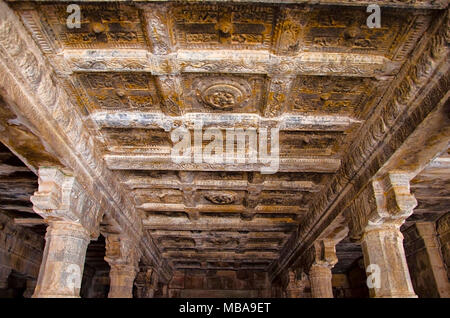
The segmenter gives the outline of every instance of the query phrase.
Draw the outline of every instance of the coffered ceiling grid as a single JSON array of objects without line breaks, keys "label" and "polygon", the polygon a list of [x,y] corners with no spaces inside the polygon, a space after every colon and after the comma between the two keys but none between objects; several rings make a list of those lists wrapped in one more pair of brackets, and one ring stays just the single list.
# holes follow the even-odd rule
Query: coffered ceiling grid
[{"label": "coffered ceiling grid", "polygon": [[[416,11],[394,8],[383,9],[383,27],[370,30],[366,25],[367,14],[364,6],[343,6],[338,8],[326,5],[279,5],[256,3],[209,4],[163,3],[80,3],[83,16],[80,29],[69,29],[65,26],[66,4],[33,4],[13,2],[15,9],[67,89],[71,91],[103,153],[106,164],[126,188],[142,218],[145,228],[174,268],[233,268],[265,269],[278,257],[290,234],[302,222],[302,218],[309,210],[314,193],[320,192],[340,166],[347,145],[353,140],[356,130],[364,123],[421,36],[425,33],[435,13],[425,10]],[[262,175],[255,164],[218,165],[201,163],[174,164],[170,157],[172,129],[183,125],[192,131],[195,119],[203,119],[204,128],[280,128],[280,168],[277,174]]]}]

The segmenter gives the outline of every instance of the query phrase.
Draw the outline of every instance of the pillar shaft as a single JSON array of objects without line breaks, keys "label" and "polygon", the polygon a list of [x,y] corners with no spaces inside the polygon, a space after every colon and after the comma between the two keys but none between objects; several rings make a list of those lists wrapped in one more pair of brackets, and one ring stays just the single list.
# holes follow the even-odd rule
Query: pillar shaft
[{"label": "pillar shaft", "polygon": [[110,271],[110,288],[108,298],[133,298],[133,286],[134,280],[136,276],[136,270],[135,266],[129,265],[116,264],[112,264]]},{"label": "pillar shaft", "polygon": [[33,296],[36,286],[36,280],[34,279],[27,279],[26,286],[26,288],[23,294],[23,297],[26,298],[30,298]]},{"label": "pillar shaft", "polygon": [[403,236],[397,226],[382,225],[372,229],[367,229],[364,234],[361,241],[366,269],[370,268],[371,273],[368,279],[371,297],[384,298],[392,298],[396,297],[407,298],[412,298],[417,297],[414,292],[407,264],[403,243]]},{"label": "pillar shaft", "polygon": [[42,298],[79,297],[79,296],[87,246],[90,240],[89,232],[84,229],[80,224],[72,222],[60,221],[51,221],[47,229],[46,238],[46,243],[37,283],[33,297]]},{"label": "pillar shaft", "polygon": [[435,282],[440,298],[450,298],[450,284],[447,278],[447,273],[440,250],[440,245],[438,241],[437,235],[434,222],[417,222],[416,225],[417,230],[420,236],[423,240],[428,257]]},{"label": "pillar shaft", "polygon": [[318,264],[313,264],[310,269],[309,276],[310,280],[312,297],[315,298],[333,298],[332,285],[332,276],[331,267],[326,265]]},{"label": "pillar shaft", "polygon": [[12,270],[10,267],[4,265],[0,265],[0,289],[7,289],[8,287],[8,279],[10,274]]},{"label": "pillar shaft", "polygon": [[136,242],[129,239],[123,235],[117,234],[109,234],[106,238],[106,251],[105,260],[110,264],[110,288],[108,296],[110,298],[133,298],[133,291],[134,281],[138,272],[139,267],[138,266],[140,255]]}]

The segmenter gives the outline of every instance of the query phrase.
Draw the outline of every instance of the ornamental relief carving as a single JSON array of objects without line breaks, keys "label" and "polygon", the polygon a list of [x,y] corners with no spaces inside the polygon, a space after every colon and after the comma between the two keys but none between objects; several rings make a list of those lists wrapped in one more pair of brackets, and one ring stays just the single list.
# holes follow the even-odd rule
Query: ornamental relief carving
[{"label": "ornamental relief carving", "polygon": [[174,36],[176,44],[180,47],[185,48],[220,48],[220,47],[249,49],[268,49],[271,43],[274,14],[276,9],[270,6],[213,4],[209,5],[204,5],[197,4],[193,5],[174,5],[171,14],[174,20],[172,32]]},{"label": "ornamental relief carving", "polygon": [[100,72],[94,73],[77,73],[76,78],[82,85],[87,96],[87,100],[94,109],[158,109],[159,105],[159,100],[154,78],[148,73]]},{"label": "ornamental relief carving", "polygon": [[[256,76],[221,76],[213,74],[211,75],[197,75],[189,74],[184,77],[183,88],[187,103],[186,107],[193,107],[186,110],[197,111],[207,111],[214,112],[218,111],[249,112],[257,112],[256,106],[262,102],[263,78]],[[189,88],[195,88],[190,93]]]},{"label": "ornamental relief carving", "polygon": [[229,191],[213,191],[206,193],[204,196],[209,202],[220,205],[225,205],[234,203],[237,199],[237,195],[235,192]]},{"label": "ornamental relief carving", "polygon": [[235,108],[239,107],[244,104],[248,101],[249,95],[245,93],[245,88],[240,87],[233,83],[215,83],[209,86],[204,85],[207,83],[202,83],[202,85],[198,88],[197,93],[197,97],[199,101],[205,104],[214,109],[225,110],[231,110]]},{"label": "ornamental relief carving", "polygon": [[69,29],[66,24],[68,14],[66,5],[50,5],[44,4],[39,6],[38,9],[41,20],[40,24],[44,26],[46,34],[52,34],[55,41],[61,42],[64,47],[78,49],[84,48],[88,49],[101,48],[144,48],[148,46],[142,28],[142,23],[140,18],[138,9],[132,6],[115,3],[110,3],[106,4],[80,4],[81,13],[81,28]]},{"label": "ornamental relief carving", "polygon": [[360,78],[328,76],[299,76],[293,86],[290,97],[292,110],[301,112],[323,114],[336,114],[357,115],[361,113],[362,109],[376,90],[376,82],[370,78]]}]

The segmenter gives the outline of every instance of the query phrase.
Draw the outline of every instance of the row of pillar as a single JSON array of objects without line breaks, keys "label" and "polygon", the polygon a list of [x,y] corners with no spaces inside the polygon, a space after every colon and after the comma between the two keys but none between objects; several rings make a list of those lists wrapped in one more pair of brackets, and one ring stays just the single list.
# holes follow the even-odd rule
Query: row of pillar
[{"label": "row of pillar", "polygon": [[[358,239],[361,245],[367,274],[367,283],[371,297],[386,298],[416,298],[409,272],[403,242],[403,235],[400,230],[402,224],[412,214],[417,202],[410,192],[409,183],[411,176],[405,173],[397,173],[393,172],[373,181],[372,186],[363,191],[355,200],[349,208],[347,216],[352,237]],[[301,271],[308,273],[312,298],[332,298],[332,269],[337,261],[335,246],[343,237],[339,239],[333,238],[319,239],[303,257]],[[419,225],[419,231],[423,236],[428,252],[434,255],[431,259],[433,267],[439,269],[443,268],[442,261],[437,255],[436,237],[430,238],[430,226]],[[296,294],[302,294],[298,290],[306,285],[294,275],[290,276],[288,290],[297,290]],[[439,279],[440,295],[447,295],[449,288],[448,280]],[[432,270],[442,279],[444,271],[438,271]]]},{"label": "row of pillar", "polygon": [[[364,233],[361,243],[365,265],[368,276],[368,285],[371,297],[388,298],[416,298],[411,281],[403,246],[403,234],[396,228],[387,226],[371,230]],[[317,245],[313,248],[317,251],[317,255],[308,269],[303,269],[308,275],[312,298],[333,298],[332,279],[332,269],[337,262],[335,250],[324,254],[323,249],[319,249]],[[305,284],[301,285],[295,280],[290,279],[290,283],[293,282],[297,284],[298,288],[304,288]],[[331,242],[325,239],[321,244],[325,241]]]},{"label": "row of pillar", "polygon": [[[33,297],[79,297],[87,247],[91,239],[95,239],[99,234],[99,225],[102,215],[100,206],[85,194],[75,179],[54,168],[39,169],[39,189],[31,199],[35,211],[46,219],[48,226],[45,238],[46,242],[38,279]],[[375,180],[367,196],[360,195],[365,204],[356,201],[350,208],[349,222],[353,237],[359,236],[363,252],[366,269],[373,267],[373,285],[370,291],[372,297],[417,297],[414,292],[408,270],[400,227],[404,221],[412,212],[417,203],[409,190],[409,180],[398,174],[389,174],[384,178]],[[140,255],[138,245],[135,241],[121,234],[106,234],[106,253],[105,260],[110,264],[110,289],[108,297],[132,297],[134,281],[138,272]],[[303,269],[308,274],[312,297],[319,298],[333,297],[332,288],[332,268],[337,262],[335,246],[341,238],[332,237],[317,240],[304,256]],[[138,292],[141,297],[153,295],[158,283],[153,272],[147,272],[137,281]],[[291,291],[304,285],[291,276]],[[150,287],[145,286],[145,281],[151,281]]]}]

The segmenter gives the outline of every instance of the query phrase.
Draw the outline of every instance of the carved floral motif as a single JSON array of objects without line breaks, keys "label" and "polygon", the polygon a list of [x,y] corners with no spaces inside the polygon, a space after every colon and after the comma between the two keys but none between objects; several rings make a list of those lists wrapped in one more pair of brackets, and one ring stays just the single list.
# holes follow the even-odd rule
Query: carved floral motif
[{"label": "carved floral motif", "polygon": [[235,192],[227,191],[213,191],[215,192],[210,192],[206,194],[205,193],[205,198],[209,201],[215,204],[223,205],[230,204],[234,203],[237,197],[236,193]]}]

